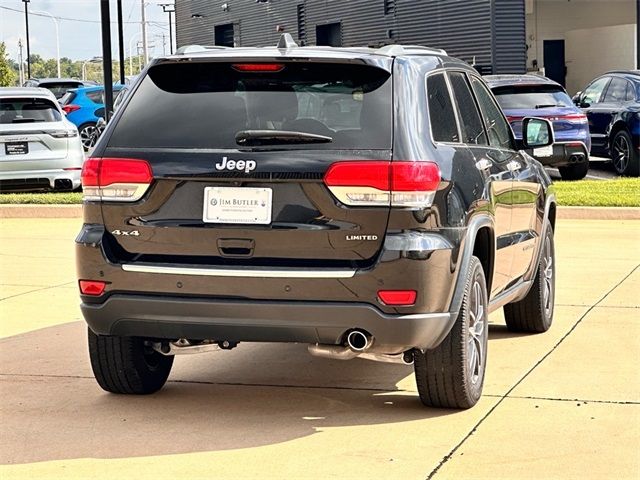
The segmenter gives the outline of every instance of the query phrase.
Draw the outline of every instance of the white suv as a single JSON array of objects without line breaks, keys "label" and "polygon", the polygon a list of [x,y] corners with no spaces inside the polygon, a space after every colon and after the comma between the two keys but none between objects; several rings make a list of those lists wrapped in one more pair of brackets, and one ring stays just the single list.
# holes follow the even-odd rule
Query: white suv
[{"label": "white suv", "polygon": [[67,120],[54,95],[48,90],[41,88],[0,88],[0,192],[13,191],[58,190],[74,190],[80,188],[80,174],[84,158],[84,153],[76,126]]}]

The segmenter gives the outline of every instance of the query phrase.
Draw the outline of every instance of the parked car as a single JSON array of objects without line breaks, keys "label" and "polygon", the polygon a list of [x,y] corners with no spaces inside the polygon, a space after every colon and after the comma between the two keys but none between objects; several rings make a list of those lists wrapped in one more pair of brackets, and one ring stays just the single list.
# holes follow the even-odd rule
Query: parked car
[{"label": "parked car", "polygon": [[[91,148],[96,125],[100,117],[99,113],[104,109],[104,86],[92,86],[70,90],[59,100],[63,110],[66,114],[68,119],[75,124],[78,128],[83,145],[86,149]],[[122,85],[113,85],[114,94],[120,91]]]},{"label": "parked car", "polygon": [[591,150],[592,154],[610,158],[617,173],[621,175],[638,176],[640,172],[640,71],[612,71],[593,80],[582,92],[578,92],[574,98],[575,104],[583,109],[588,118],[591,133],[592,145]]},{"label": "parked car", "polygon": [[555,139],[553,148],[534,149],[527,152],[546,166],[557,167],[563,180],[579,180],[587,175],[589,167],[590,136],[587,119],[580,109],[576,107],[563,87],[554,81],[545,77],[534,75],[491,75],[484,77],[492,90],[508,119],[517,138],[521,135],[523,118],[528,117],[546,118],[552,122]]},{"label": "parked car", "polygon": [[[104,108],[98,109],[95,113],[98,118],[96,123],[95,128],[88,143],[89,147],[90,148],[94,147],[106,128],[107,122],[106,124],[105,113]],[[130,84],[125,84],[120,90],[114,99],[114,113],[120,105],[130,89]]]},{"label": "parked car", "polygon": [[75,242],[82,313],[87,322],[91,363],[98,384],[109,393],[143,394],[159,390],[166,381],[176,354],[235,348],[239,342],[303,342],[315,356],[344,360],[356,358],[415,365],[418,392],[424,405],[468,409],[480,399],[486,368],[489,312],[503,307],[507,326],[517,332],[544,332],[553,320],[555,271],[553,234],[556,206],[551,180],[541,164],[522,150],[553,145],[552,123],[544,119],[523,119],[523,140],[517,140],[489,88],[473,68],[440,50],[395,45],[378,49],[299,47],[285,33],[276,48],[218,49],[190,48],[175,56],[154,59],[112,119],[82,171],[85,222]]},{"label": "parked car", "polygon": [[0,191],[74,190],[80,187],[80,175],[84,154],[76,127],[66,119],[52,92],[42,88],[0,88]]},{"label": "parked car", "polygon": [[32,78],[24,82],[23,87],[36,87],[45,88],[51,91],[55,96],[58,99],[62,98],[65,93],[70,89],[77,88],[89,85],[89,83],[75,79],[63,78],[50,78],[38,79]]}]

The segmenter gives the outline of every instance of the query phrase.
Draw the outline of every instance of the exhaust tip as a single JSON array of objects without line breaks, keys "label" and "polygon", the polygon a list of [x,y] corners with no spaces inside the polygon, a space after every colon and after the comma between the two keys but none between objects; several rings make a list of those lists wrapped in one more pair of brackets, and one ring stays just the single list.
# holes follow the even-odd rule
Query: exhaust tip
[{"label": "exhaust tip", "polygon": [[371,346],[372,342],[372,337],[364,332],[357,330],[352,330],[347,336],[347,343],[350,349],[354,351],[361,352],[365,350]]}]

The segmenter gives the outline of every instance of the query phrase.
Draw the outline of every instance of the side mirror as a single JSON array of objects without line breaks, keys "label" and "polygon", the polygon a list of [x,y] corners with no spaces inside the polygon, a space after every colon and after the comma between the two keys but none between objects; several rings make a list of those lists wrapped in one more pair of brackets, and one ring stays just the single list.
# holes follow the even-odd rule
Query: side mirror
[{"label": "side mirror", "polygon": [[578,91],[572,98],[572,102],[577,106],[580,106],[581,100],[580,98],[582,94],[582,91]]},{"label": "side mirror", "polygon": [[554,144],[554,134],[552,125],[550,121],[545,119],[539,118],[528,117],[523,119],[523,133],[522,137],[523,141],[523,146],[526,148],[536,148],[548,146]]}]

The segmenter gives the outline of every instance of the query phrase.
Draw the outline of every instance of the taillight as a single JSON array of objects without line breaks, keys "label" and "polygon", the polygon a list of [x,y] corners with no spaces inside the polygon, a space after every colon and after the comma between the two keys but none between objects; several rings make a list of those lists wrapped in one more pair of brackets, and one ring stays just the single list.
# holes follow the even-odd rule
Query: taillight
[{"label": "taillight", "polygon": [[79,110],[81,108],[79,105],[73,104],[69,104],[62,106],[62,110],[67,114],[71,113],[71,112]]},{"label": "taillight", "polygon": [[138,159],[116,158],[89,158],[84,162],[81,176],[84,200],[123,201],[132,202],[140,199],[145,194],[153,179],[153,175],[151,167],[147,161]]},{"label": "taillight", "polygon": [[243,63],[241,64],[232,64],[232,68],[237,71],[244,72],[279,72],[284,69],[284,64],[278,63]]},{"label": "taillight", "polygon": [[76,130],[57,130],[55,131],[48,131],[47,133],[51,136],[55,138],[72,138],[78,136],[78,131]]},{"label": "taillight", "polygon": [[507,119],[509,123],[512,123],[522,121],[524,117],[520,116],[509,116],[508,114]]},{"label": "taillight", "polygon": [[387,206],[416,209],[430,207],[441,179],[439,166],[432,162],[418,161],[414,162],[402,161],[347,161],[333,164],[325,174],[324,182],[335,197],[345,205],[356,206]]},{"label": "taillight", "polygon": [[79,286],[81,293],[85,295],[96,296],[100,296],[104,291],[106,286],[106,282],[102,281],[83,280],[79,280]]},{"label": "taillight", "polygon": [[409,306],[415,304],[417,296],[417,292],[414,290],[382,290],[378,291],[378,300],[386,305],[393,306]]},{"label": "taillight", "polygon": [[586,124],[588,123],[587,116],[583,114],[575,113],[577,114],[571,114],[563,115],[556,117],[552,118],[553,121],[560,120],[564,121],[568,121],[569,123],[582,124]]}]

